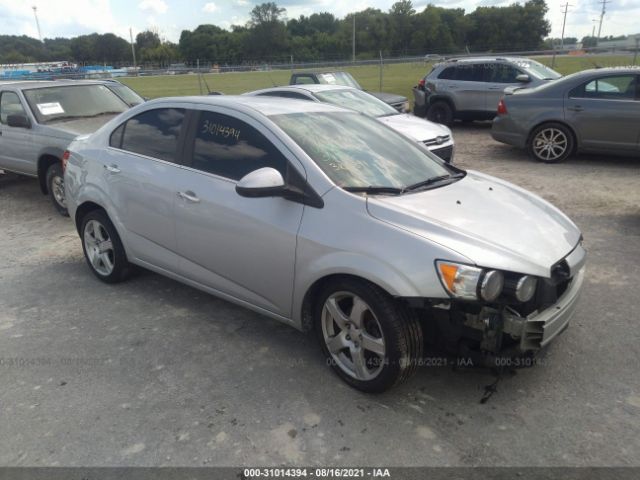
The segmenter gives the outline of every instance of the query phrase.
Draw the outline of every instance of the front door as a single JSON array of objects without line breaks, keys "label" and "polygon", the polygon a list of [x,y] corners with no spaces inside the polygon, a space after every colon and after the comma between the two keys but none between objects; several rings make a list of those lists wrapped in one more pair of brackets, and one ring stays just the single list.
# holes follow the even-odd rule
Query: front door
[{"label": "front door", "polygon": [[0,92],[0,167],[14,172],[30,175],[37,175],[37,159],[32,154],[34,141],[32,128],[11,127],[7,123],[7,117],[10,115],[22,115],[28,118],[25,108],[17,93],[13,91],[4,90]]},{"label": "front door", "polygon": [[523,83],[519,82],[516,78],[520,74],[524,73],[512,65],[504,63],[491,63],[486,65],[485,72],[486,86],[486,111],[495,114],[497,111],[497,107],[500,100],[504,95],[504,91],[507,87],[518,86],[523,86]]},{"label": "front door", "polygon": [[637,149],[638,136],[640,135],[640,102],[637,96],[638,76],[630,74],[623,74],[600,77],[592,80],[572,90],[565,101],[565,117],[568,123],[573,126],[581,140],[581,145],[585,148],[606,151],[610,149],[632,151]]},{"label": "front door", "polygon": [[297,233],[305,206],[279,197],[247,198],[239,196],[235,190],[236,182],[249,172],[265,167],[273,167],[280,171],[286,180],[295,158],[287,158],[274,143],[279,141],[260,125],[250,125],[251,119],[202,110],[199,115],[185,154],[191,161],[190,168],[184,168],[178,183],[176,211],[177,252],[181,256],[179,270],[182,275],[225,294],[285,317],[290,317],[293,287]]}]

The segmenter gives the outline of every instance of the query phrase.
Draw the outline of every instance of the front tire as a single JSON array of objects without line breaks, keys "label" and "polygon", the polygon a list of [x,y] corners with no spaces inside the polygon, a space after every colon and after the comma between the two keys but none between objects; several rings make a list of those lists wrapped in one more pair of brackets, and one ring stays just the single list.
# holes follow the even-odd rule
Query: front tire
[{"label": "front tire", "polygon": [[106,283],[116,283],[124,280],[130,275],[131,265],[127,260],[126,253],[116,230],[106,213],[102,210],[93,210],[84,216],[81,222],[81,231],[83,250],[87,263],[97,278]]},{"label": "front tire", "polygon": [[361,280],[344,278],[328,284],[319,294],[314,313],[314,320],[319,341],[328,362],[336,373],[347,383],[358,390],[373,393],[382,392],[407,379],[413,374],[422,355],[423,342],[421,327],[417,318],[409,309],[399,304],[391,296],[375,285]]},{"label": "front tire", "polygon": [[453,109],[449,103],[445,101],[439,100],[430,105],[427,111],[427,119],[435,123],[444,124],[442,125],[451,126],[454,119],[454,113]]},{"label": "front tire", "polygon": [[54,206],[59,213],[64,216],[69,216],[66,203],[64,185],[64,175],[62,167],[59,163],[54,163],[48,168],[46,176],[46,184],[51,199]]},{"label": "front tire", "polygon": [[575,143],[573,133],[565,126],[558,123],[547,123],[537,127],[532,133],[528,145],[528,151],[531,157],[539,161],[546,163],[558,163],[569,157],[573,152]]}]

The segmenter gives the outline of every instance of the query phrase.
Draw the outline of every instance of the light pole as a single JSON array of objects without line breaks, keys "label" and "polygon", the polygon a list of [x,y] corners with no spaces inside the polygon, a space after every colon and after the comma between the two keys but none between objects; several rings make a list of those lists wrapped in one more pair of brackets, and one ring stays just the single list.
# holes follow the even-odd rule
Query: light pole
[{"label": "light pole", "polygon": [[355,53],[356,49],[355,45],[356,37],[356,16],[354,11],[353,15],[353,19],[352,44],[352,62],[355,63]]},{"label": "light pole", "polygon": [[38,34],[40,42],[42,42],[42,38],[41,31],[37,14],[37,6],[33,5],[35,6],[32,6],[36,23]]}]

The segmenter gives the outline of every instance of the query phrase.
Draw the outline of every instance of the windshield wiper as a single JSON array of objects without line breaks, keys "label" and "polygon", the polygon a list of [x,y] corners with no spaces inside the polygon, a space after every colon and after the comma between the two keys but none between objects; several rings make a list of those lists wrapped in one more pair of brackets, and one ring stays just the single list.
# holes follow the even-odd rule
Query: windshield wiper
[{"label": "windshield wiper", "polygon": [[465,175],[461,173],[456,174],[447,174],[439,176],[432,177],[428,179],[406,186],[402,189],[401,194],[409,191],[414,191],[418,189],[425,188],[434,184],[447,180],[460,178]]},{"label": "windshield wiper", "polygon": [[371,186],[351,187],[343,187],[343,189],[349,192],[356,193],[379,194],[401,194],[404,190],[401,188],[385,186]]},{"label": "windshield wiper", "polygon": [[46,123],[54,122],[62,120],[78,120],[83,119],[94,118],[105,115],[116,115],[122,112],[100,112],[100,113],[89,115],[65,115],[49,119]]}]

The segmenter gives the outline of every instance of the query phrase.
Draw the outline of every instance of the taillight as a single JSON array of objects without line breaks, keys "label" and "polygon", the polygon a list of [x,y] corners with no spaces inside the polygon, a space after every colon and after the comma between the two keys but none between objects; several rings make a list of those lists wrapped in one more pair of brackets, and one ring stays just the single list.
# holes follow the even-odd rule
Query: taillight
[{"label": "taillight", "polygon": [[70,152],[67,150],[64,151],[61,161],[63,173],[66,169],[66,167],[70,156]]},{"label": "taillight", "polygon": [[424,78],[420,80],[418,84],[420,88],[421,87],[425,87],[425,83],[426,83]]},{"label": "taillight", "polygon": [[499,104],[498,102],[497,113],[499,115],[505,115],[508,113],[507,110],[506,105],[503,99],[500,99]]}]

